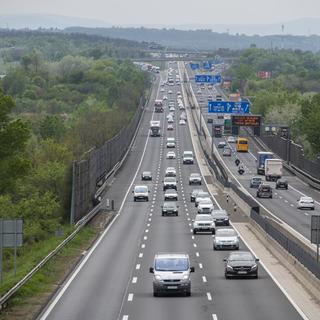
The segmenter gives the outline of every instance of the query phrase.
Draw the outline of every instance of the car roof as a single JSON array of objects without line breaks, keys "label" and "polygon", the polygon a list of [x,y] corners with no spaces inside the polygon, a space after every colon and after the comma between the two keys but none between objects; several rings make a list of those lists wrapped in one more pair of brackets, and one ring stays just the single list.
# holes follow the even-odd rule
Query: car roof
[{"label": "car roof", "polygon": [[186,253],[158,253],[155,255],[155,259],[164,258],[162,259],[171,258],[188,258],[189,260],[189,255]]}]

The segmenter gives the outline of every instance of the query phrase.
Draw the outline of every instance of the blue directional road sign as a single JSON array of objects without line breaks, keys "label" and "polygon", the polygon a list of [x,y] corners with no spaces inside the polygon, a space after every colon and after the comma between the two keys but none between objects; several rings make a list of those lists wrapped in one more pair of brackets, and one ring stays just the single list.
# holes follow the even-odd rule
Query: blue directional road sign
[{"label": "blue directional road sign", "polygon": [[208,61],[207,61],[203,63],[203,69],[210,70],[211,70],[212,66],[212,64]]},{"label": "blue directional road sign", "polygon": [[200,68],[200,64],[198,63],[190,63],[190,66],[192,70],[195,70]]},{"label": "blue directional road sign", "polygon": [[226,101],[209,101],[208,104],[208,113],[220,113],[241,114],[246,114],[250,113],[250,103],[247,101],[236,102]]},{"label": "blue directional road sign", "polygon": [[217,83],[221,83],[221,75],[195,75],[195,82],[198,83],[209,83],[213,84]]}]

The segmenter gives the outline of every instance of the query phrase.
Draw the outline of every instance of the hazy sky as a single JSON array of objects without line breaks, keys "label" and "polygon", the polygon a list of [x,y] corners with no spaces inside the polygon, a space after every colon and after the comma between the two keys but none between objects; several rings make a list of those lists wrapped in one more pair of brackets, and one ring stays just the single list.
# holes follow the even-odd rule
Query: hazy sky
[{"label": "hazy sky", "polygon": [[246,24],[257,23],[261,24],[274,23],[280,23],[304,17],[320,17],[320,0],[199,0],[194,1],[182,0],[91,0],[86,1],[82,0],[0,0],[0,15],[11,14],[39,13],[54,14],[97,19],[114,24],[168,24],[172,25],[187,24],[237,24],[242,23]]}]

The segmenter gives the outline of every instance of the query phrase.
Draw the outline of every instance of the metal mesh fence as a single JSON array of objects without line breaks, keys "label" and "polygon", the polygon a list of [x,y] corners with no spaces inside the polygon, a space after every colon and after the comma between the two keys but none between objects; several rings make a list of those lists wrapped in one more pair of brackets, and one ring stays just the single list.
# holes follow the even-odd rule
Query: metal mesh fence
[{"label": "metal mesh fence", "polygon": [[262,135],[260,138],[268,147],[282,159],[286,161],[291,165],[307,173],[311,176],[317,179],[320,179],[320,161],[312,161],[306,158],[304,154],[303,148],[299,145],[292,142],[289,145],[289,141],[286,139],[277,135]]},{"label": "metal mesh fence", "polygon": [[73,191],[71,209],[71,221],[72,223],[76,222],[84,216],[94,205],[94,197],[98,186],[98,182],[102,181],[125,154],[131,142],[144,109],[145,100],[143,97],[134,116],[128,125],[124,128],[115,136],[104,143],[104,145],[99,148],[94,148],[87,152],[85,156],[85,160],[77,161],[73,162]]}]

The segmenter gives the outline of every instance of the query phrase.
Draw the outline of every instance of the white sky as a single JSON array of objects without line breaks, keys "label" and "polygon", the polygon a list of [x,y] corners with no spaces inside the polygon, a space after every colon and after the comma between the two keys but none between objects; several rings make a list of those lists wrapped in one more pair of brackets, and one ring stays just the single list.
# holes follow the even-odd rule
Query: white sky
[{"label": "white sky", "polygon": [[136,24],[140,25],[151,24],[168,24],[172,25],[189,24],[257,24],[280,23],[305,17],[320,17],[320,0],[201,0],[199,1],[177,0],[72,0],[0,0],[0,15],[13,14],[25,14],[32,13],[55,14],[96,19],[115,24]]}]

